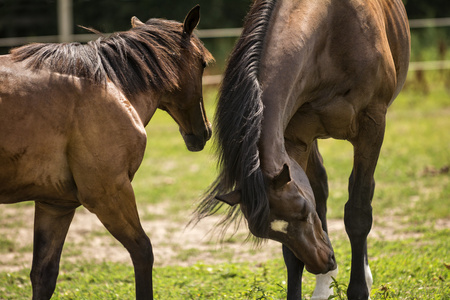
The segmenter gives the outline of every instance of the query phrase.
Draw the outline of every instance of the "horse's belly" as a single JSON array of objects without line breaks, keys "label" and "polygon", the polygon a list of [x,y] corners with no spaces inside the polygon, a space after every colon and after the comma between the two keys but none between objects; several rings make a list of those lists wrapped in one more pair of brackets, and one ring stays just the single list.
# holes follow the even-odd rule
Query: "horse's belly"
[{"label": "horse's belly", "polygon": [[296,113],[291,120],[286,130],[285,135],[289,140],[294,141],[298,144],[303,144],[305,148],[316,139],[321,138],[349,139],[355,135],[357,130],[356,123],[356,118],[357,114],[353,106],[348,102],[343,99],[339,99],[319,106],[308,103],[302,106]]},{"label": "horse's belly", "polygon": [[[0,82],[5,82],[5,86],[0,87],[0,203],[12,203],[22,201],[41,199],[73,199],[74,186],[67,160],[67,142],[69,138],[70,129],[69,125],[70,117],[66,109],[60,109],[65,101],[60,101],[59,107],[53,98],[56,92],[52,94],[39,93],[27,91],[26,86],[17,85],[13,87],[10,82],[14,76],[10,74],[6,76],[0,76]],[[66,105],[70,104],[66,97]]]},{"label": "horse's belly", "polygon": [[6,204],[26,201],[43,200],[68,201],[77,202],[76,193],[76,188],[72,179],[68,178],[57,178],[53,175],[35,172],[31,176],[20,173],[13,177],[7,179],[3,178],[0,178],[0,203]]},{"label": "horse's belly", "polygon": [[327,105],[317,110],[323,130],[327,137],[338,139],[348,139],[355,136],[357,131],[356,122],[356,118],[357,114],[353,105],[342,98],[341,98],[327,104]]},{"label": "horse's belly", "polygon": [[11,203],[23,201],[42,199],[76,200],[76,188],[68,165],[66,156],[62,148],[54,144],[50,144],[45,147],[37,147],[31,143],[28,147],[22,148],[19,152],[15,147],[4,145],[3,142],[0,146],[0,164],[2,167],[0,171],[0,203]]}]

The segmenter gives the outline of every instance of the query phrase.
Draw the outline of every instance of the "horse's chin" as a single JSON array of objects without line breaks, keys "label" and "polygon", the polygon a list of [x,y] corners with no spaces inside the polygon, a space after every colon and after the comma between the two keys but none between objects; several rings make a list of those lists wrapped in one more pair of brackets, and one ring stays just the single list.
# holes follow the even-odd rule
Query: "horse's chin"
[{"label": "horse's chin", "polygon": [[186,146],[189,151],[193,152],[197,152],[203,150],[205,145],[207,141],[203,138],[200,138],[196,135],[182,134]]},{"label": "horse's chin", "polygon": [[314,274],[325,274],[336,269],[337,268],[337,264],[333,255],[332,257],[329,257],[329,259],[321,264],[319,265],[305,265],[306,270],[311,273]]},{"label": "horse's chin", "polygon": [[188,150],[192,152],[197,152],[203,150],[206,143],[211,137],[212,135],[212,131],[210,127],[207,127],[203,133],[204,134],[187,134],[180,129],[180,132],[183,138],[185,143]]},{"label": "horse's chin", "polygon": [[316,258],[313,264],[305,264],[305,267],[308,272],[315,274],[324,274],[336,269],[337,268],[337,264],[335,258],[334,251],[331,249],[317,249],[316,252]]}]

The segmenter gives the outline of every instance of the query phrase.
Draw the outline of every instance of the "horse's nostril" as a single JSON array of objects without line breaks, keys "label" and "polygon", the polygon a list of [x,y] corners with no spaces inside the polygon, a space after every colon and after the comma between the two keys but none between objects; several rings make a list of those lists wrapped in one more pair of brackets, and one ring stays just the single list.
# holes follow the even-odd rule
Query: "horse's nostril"
[{"label": "horse's nostril", "polygon": [[329,269],[331,270],[335,269],[337,264],[336,261],[334,251],[330,254],[329,263]]}]

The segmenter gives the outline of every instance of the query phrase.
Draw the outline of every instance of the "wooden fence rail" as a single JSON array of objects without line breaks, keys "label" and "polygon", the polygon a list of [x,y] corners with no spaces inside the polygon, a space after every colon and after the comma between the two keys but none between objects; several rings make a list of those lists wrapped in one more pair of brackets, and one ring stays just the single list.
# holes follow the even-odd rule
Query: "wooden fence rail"
[{"label": "wooden fence rail", "polygon": [[[0,38],[0,47],[13,47],[22,45],[33,42],[44,43],[69,42],[69,41],[86,42],[97,38],[96,34],[70,34],[74,30],[68,24],[72,22],[71,10],[71,6],[66,4],[64,0],[59,0],[59,35],[42,36],[22,37]],[[226,28],[224,29],[205,29],[197,31],[198,36],[203,39],[215,38],[236,37],[240,36],[243,28]],[[450,61],[446,60],[442,61],[429,61],[411,62],[409,71],[426,70],[450,69]],[[410,20],[410,28],[448,27],[450,27],[450,18],[440,18],[438,19],[422,19]],[[221,75],[213,75],[204,77],[205,84],[215,84],[220,82]]]}]

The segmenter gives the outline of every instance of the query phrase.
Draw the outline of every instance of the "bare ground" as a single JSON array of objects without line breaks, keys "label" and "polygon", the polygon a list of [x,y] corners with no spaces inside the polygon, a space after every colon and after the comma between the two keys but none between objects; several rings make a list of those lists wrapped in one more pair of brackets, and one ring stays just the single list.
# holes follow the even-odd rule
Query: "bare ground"
[{"label": "bare ground", "polygon": [[[211,230],[220,218],[214,216],[203,220],[195,226],[186,227],[190,215],[169,219],[160,218],[142,221],[143,227],[152,241],[155,257],[155,266],[159,267],[170,265],[187,266],[200,262],[207,264],[212,264],[224,262],[241,262],[246,261],[261,262],[281,256],[280,243],[270,241],[255,249],[252,244],[244,242],[248,232],[244,225],[240,227],[234,237],[227,239],[221,244],[217,239],[217,235]],[[117,262],[131,263],[128,253],[106,230],[96,217],[83,208],[79,208],[76,214],[66,240],[61,263],[65,261],[78,262],[78,261]],[[31,267],[33,230],[34,206],[26,205],[0,205],[0,272],[9,272]],[[406,237],[420,236],[420,233],[405,233],[399,220],[393,218],[385,217],[380,219],[375,218],[374,226],[371,232],[371,238],[390,240],[402,239]],[[330,238],[337,236],[345,235],[345,228],[342,220],[328,220]],[[450,220],[440,220],[435,224],[436,228],[450,228]],[[156,209],[160,211],[159,215],[164,215],[166,208],[159,205]],[[152,206],[153,212],[156,207]]]}]

